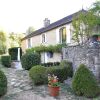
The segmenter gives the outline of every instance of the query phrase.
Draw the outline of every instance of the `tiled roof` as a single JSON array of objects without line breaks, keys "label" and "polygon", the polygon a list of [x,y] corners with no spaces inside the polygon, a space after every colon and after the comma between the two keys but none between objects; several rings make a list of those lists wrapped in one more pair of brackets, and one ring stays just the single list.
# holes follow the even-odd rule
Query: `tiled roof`
[{"label": "tiled roof", "polygon": [[32,37],[43,33],[58,27],[69,23],[72,22],[73,16],[80,12],[86,12],[86,11],[82,9],[82,10],[79,11],[75,13],[61,19],[53,23],[46,27],[41,28],[37,30],[26,36],[21,40],[24,40],[28,38],[31,38]]}]

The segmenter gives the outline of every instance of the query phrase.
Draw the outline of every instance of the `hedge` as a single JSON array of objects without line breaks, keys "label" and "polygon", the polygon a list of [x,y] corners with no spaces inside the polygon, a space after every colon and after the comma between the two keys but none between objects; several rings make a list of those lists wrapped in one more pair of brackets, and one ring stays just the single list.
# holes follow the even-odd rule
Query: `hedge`
[{"label": "hedge", "polygon": [[17,60],[18,52],[18,48],[20,48],[20,59],[22,55],[22,51],[21,47],[12,47],[14,48],[9,48],[8,53],[9,51],[9,55],[11,55],[11,60]]},{"label": "hedge", "polygon": [[59,66],[60,62],[49,62],[47,63],[41,63],[42,66],[49,67],[55,66]]},{"label": "hedge", "polygon": [[2,65],[4,65],[6,67],[11,67],[11,56],[7,55],[3,56],[1,56],[1,61]]}]

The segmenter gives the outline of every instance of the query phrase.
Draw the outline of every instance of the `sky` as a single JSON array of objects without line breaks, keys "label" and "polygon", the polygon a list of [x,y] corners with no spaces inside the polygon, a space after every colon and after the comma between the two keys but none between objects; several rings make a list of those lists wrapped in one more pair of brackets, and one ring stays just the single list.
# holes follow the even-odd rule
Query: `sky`
[{"label": "sky", "polygon": [[83,8],[86,9],[90,7],[92,3],[96,1],[97,0],[0,0],[0,30],[2,30],[8,33],[12,32],[19,33],[25,33],[28,28],[28,27],[33,26],[35,29],[36,30],[42,27],[43,27],[43,21],[45,18],[49,18],[50,19],[50,23],[52,23],[60,19],[78,11]]}]

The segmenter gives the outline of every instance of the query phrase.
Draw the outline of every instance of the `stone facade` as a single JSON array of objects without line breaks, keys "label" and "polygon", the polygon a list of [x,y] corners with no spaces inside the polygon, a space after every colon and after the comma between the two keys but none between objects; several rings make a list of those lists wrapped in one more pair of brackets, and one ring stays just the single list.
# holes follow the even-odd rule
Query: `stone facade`
[{"label": "stone facade", "polygon": [[84,64],[87,65],[87,66],[94,74],[99,81],[100,81],[100,45],[98,44],[87,44],[89,45],[80,46],[76,45],[78,46],[72,46],[66,47],[62,49],[63,55],[63,59],[66,60],[71,61],[73,63],[73,67],[74,71],[77,69],[80,64]]}]

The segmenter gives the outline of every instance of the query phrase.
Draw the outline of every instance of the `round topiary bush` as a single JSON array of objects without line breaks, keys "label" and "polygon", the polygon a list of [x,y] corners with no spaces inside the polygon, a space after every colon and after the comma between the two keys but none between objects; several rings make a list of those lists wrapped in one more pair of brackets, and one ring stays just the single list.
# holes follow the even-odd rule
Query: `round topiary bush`
[{"label": "round topiary bush", "polygon": [[32,67],[29,72],[29,75],[32,80],[33,84],[35,85],[39,85],[47,83],[47,75],[45,74],[46,70],[46,67],[39,65]]},{"label": "round topiary bush", "polygon": [[65,68],[67,71],[67,75],[68,77],[72,77],[73,75],[73,69],[72,62],[66,61],[67,60],[62,60],[60,64],[61,67],[65,67]]},{"label": "round topiary bush", "polygon": [[4,73],[0,70],[0,96],[4,95],[7,91],[7,79]]},{"label": "round topiary bush", "polygon": [[81,64],[75,73],[75,74],[72,81],[72,88],[74,91],[76,95],[83,96],[81,95],[88,97],[95,97],[99,92],[99,90],[100,88],[99,88],[95,78],[91,71],[83,64]]},{"label": "round topiary bush", "polygon": [[28,70],[32,67],[36,65],[39,65],[40,63],[40,55],[37,53],[28,53],[24,54],[21,58],[22,67],[27,70]]}]

